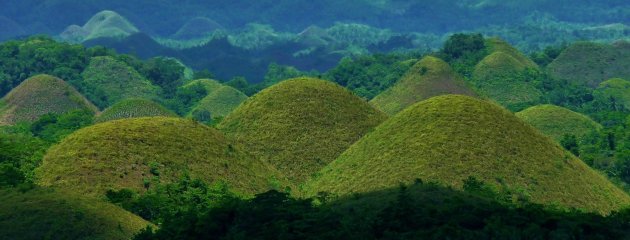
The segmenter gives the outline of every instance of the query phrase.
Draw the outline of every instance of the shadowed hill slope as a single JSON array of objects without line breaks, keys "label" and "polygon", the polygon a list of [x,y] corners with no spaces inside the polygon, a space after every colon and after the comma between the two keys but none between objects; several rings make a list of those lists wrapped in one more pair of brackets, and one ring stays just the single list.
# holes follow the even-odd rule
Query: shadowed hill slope
[{"label": "shadowed hill slope", "polygon": [[87,198],[78,194],[57,190],[42,188],[36,188],[25,192],[16,190],[0,189],[0,235],[4,239],[96,239],[104,240],[113,239],[130,239],[137,233],[149,225],[147,221],[112,204],[102,202],[96,199]]},{"label": "shadowed hill slope", "polygon": [[548,72],[553,78],[591,87],[595,88],[602,82],[608,79],[615,78],[619,78],[630,79],[630,67],[627,66],[630,61],[630,48],[628,43],[621,42],[612,45],[587,42],[579,42],[571,45],[565,50],[551,63],[547,67]]}]

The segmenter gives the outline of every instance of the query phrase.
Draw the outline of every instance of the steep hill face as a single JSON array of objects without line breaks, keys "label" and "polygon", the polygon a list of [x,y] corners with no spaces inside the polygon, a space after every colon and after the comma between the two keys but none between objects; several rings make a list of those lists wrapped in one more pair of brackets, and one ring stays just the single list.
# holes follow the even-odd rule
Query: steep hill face
[{"label": "steep hill face", "polygon": [[102,196],[107,190],[127,188],[141,192],[155,182],[171,182],[180,179],[185,173],[208,182],[222,181],[239,193],[250,194],[257,193],[269,189],[278,177],[274,170],[243,151],[221,133],[214,129],[190,120],[174,118],[154,117],[110,121],[79,130],[48,151],[36,173],[39,185],[61,188],[88,195]]},{"label": "steep hill face", "polygon": [[150,224],[141,218],[126,211],[115,205],[103,202],[99,200],[64,191],[42,188],[36,188],[25,192],[11,189],[0,189],[0,237],[7,239],[46,239],[50,238],[61,239],[130,239]]},{"label": "steep hill face", "polygon": [[95,57],[91,59],[89,64],[82,74],[84,79],[85,91],[89,92],[88,96],[92,96],[92,99],[99,108],[104,108],[124,99],[133,98],[137,98],[152,99],[156,97],[159,88],[155,86],[148,80],[142,77],[137,71],[126,64],[108,56],[104,57]]},{"label": "steep hill face", "polygon": [[209,113],[212,118],[222,118],[226,116],[235,109],[243,102],[249,98],[245,94],[238,90],[232,87],[228,86],[221,86],[221,87],[211,92],[204,98],[192,109],[191,114],[194,115],[198,112],[205,112]]},{"label": "steep hill face", "polygon": [[0,102],[0,124],[13,124],[23,121],[34,121],[44,114],[53,113],[61,114],[76,110],[89,110],[96,113],[98,109],[71,86],[62,80],[49,75],[37,75],[26,80],[6,95]]},{"label": "steep hill face", "polygon": [[596,101],[603,104],[606,104],[616,109],[623,110],[630,110],[630,81],[625,80],[620,78],[613,78],[615,79],[610,79],[601,83],[598,87],[593,94]]},{"label": "steep hill face", "polygon": [[160,116],[169,117],[176,117],[177,115],[159,104],[154,102],[150,100],[142,99],[127,99],[122,101],[121,101],[106,109],[95,118],[95,123],[104,122],[113,120],[129,118],[150,117]]},{"label": "steep hill face", "polygon": [[349,146],[375,126],[385,120],[385,114],[375,109],[367,103],[347,90],[335,84],[321,80],[306,78],[299,78],[282,82],[264,90],[250,98],[242,104],[222,121],[218,127],[232,137],[245,146],[245,150],[258,156],[278,169],[296,183],[302,182],[312,174],[333,160]]},{"label": "steep hill face", "polygon": [[599,130],[602,126],[588,117],[584,115],[559,106],[551,105],[538,105],[516,113],[517,117],[539,130],[544,134],[552,138],[558,142],[566,135],[573,135],[577,137],[581,137],[591,132]]},{"label": "steep hill face", "polygon": [[558,56],[547,68],[548,73],[553,77],[557,79],[566,81],[595,88],[604,81],[613,78],[619,78],[630,79],[630,68],[628,68],[628,62],[630,62],[630,48],[627,42],[621,42],[611,45],[587,42],[579,42],[571,45]]},{"label": "steep hill face", "polygon": [[[537,103],[541,101],[543,95],[541,91],[535,88],[532,82],[533,78],[537,72],[537,66],[533,65],[529,59],[525,60],[518,58],[523,54],[511,51],[512,47],[490,47],[496,49],[476,65],[473,74],[472,82],[481,94],[494,100],[511,110],[520,110],[526,107]],[[500,49],[509,49],[505,51]]]},{"label": "steep hill face", "polygon": [[475,93],[467,86],[462,77],[457,74],[447,63],[437,58],[428,56],[424,58],[413,66],[394,86],[380,94],[369,102],[389,115],[393,115],[418,102],[436,96],[446,94],[462,94],[475,96]]},{"label": "steep hill face", "polygon": [[414,105],[386,121],[353,145],[334,161],[318,173],[304,188],[312,194],[323,191],[343,195],[380,190],[394,187],[401,183],[412,183],[416,178],[461,188],[464,180],[472,176],[493,185],[498,189],[510,191],[517,196],[529,198],[533,202],[579,208],[589,211],[608,212],[630,205],[630,197],[588,166],[532,127],[521,121],[511,113],[491,103],[465,96],[447,95],[432,98]]}]

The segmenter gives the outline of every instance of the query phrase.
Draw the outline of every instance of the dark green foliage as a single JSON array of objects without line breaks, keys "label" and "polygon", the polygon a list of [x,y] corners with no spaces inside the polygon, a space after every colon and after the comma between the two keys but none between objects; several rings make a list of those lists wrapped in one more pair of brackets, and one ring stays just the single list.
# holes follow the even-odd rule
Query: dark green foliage
[{"label": "dark green foliage", "polygon": [[586,238],[617,239],[628,234],[630,214],[627,210],[605,217],[595,214],[583,213],[575,210],[563,211],[552,208],[547,208],[525,201],[517,206],[510,201],[509,192],[498,192],[482,182],[470,177],[465,182],[465,192],[454,191],[431,183],[425,184],[419,181],[409,186],[402,185],[398,188],[346,198],[339,198],[322,205],[313,205],[313,199],[296,199],[283,192],[271,191],[257,195],[252,199],[224,198],[211,207],[198,212],[190,211],[182,211],[165,221],[158,230],[148,229],[136,236],[136,239],[337,239],[548,239]]},{"label": "dark green foliage", "polygon": [[350,58],[343,58],[336,67],[332,68],[323,75],[324,79],[332,81],[351,90],[356,94],[367,99],[371,99],[397,82],[411,67],[421,55],[416,53],[402,54],[394,53],[388,54],[379,54],[360,56],[354,59]]},{"label": "dark green foliage", "polygon": [[183,213],[196,213],[206,211],[215,207],[220,203],[224,201],[237,199],[237,195],[229,191],[226,184],[218,182],[212,185],[209,185],[198,179],[192,179],[188,176],[184,176],[177,182],[166,184],[157,183],[149,188],[149,190],[141,195],[129,189],[121,189],[117,191],[110,190],[105,193],[108,200],[141,217],[152,222],[161,224],[179,216]]},{"label": "dark green foliage", "polygon": [[16,132],[9,132],[0,130],[0,187],[5,186],[15,186],[32,180],[33,170],[39,165],[44,154],[49,144],[42,140],[32,136],[27,130],[21,129],[16,129]]},{"label": "dark green foliage", "polygon": [[48,37],[41,36],[37,36],[21,41],[12,41],[0,44],[0,77],[0,96],[3,96],[26,79],[32,76],[40,74],[49,74],[65,80],[73,84],[77,82],[81,77],[81,73],[89,61],[89,57],[97,52],[90,51],[79,45],[73,45],[62,43],[58,43]]},{"label": "dark green foliage", "polygon": [[568,150],[575,155],[579,155],[579,151],[578,146],[577,139],[575,135],[571,135],[565,134],[561,140],[560,143],[564,148]]},{"label": "dark green foliage", "polygon": [[163,95],[168,98],[173,96],[176,92],[177,87],[183,83],[184,73],[185,67],[175,60],[170,58],[156,57],[157,58],[152,58],[145,62],[140,72],[146,77],[154,84],[161,87],[163,91]]},{"label": "dark green foliage", "polygon": [[30,129],[34,136],[50,142],[59,142],[62,138],[83,127],[91,125],[93,122],[93,115],[92,111],[78,110],[63,114],[46,114],[32,124]]},{"label": "dark green foliage", "polygon": [[568,46],[565,42],[564,44],[563,44],[559,46],[550,46],[546,47],[543,51],[531,53],[530,58],[538,65],[542,67],[546,67],[549,64],[560,55],[561,52],[565,50]]},{"label": "dark green foliage", "polygon": [[487,50],[484,37],[480,34],[465,34],[462,33],[451,35],[445,43],[441,50],[435,54],[437,57],[441,58],[447,62],[459,73],[467,77],[470,77],[476,64],[489,54],[488,50]]}]

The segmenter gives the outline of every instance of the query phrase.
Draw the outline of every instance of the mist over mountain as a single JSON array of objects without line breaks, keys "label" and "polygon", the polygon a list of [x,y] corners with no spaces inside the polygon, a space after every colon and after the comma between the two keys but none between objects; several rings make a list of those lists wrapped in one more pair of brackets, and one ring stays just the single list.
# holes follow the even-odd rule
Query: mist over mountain
[{"label": "mist over mountain", "polygon": [[443,33],[449,31],[459,31],[494,25],[514,24],[522,22],[528,16],[535,12],[549,14],[560,21],[579,23],[594,23],[598,24],[617,23],[628,24],[630,20],[629,2],[622,0],[604,0],[600,1],[578,0],[528,0],[524,1],[470,0],[452,0],[440,1],[420,0],[416,1],[400,0],[354,0],[344,1],[328,0],[316,1],[298,0],[262,1],[238,0],[215,0],[211,1],[195,0],[178,1],[174,0],[155,1],[149,0],[126,1],[114,0],[75,1],[71,0],[4,0],[0,9],[0,14],[26,27],[28,33],[58,33],[69,25],[87,21],[90,17],[103,10],[112,10],[126,17],[143,31],[160,36],[168,36],[174,34],[192,19],[200,17],[208,18],[227,28],[239,28],[253,22],[268,24],[279,30],[286,31],[300,31],[311,25],[329,26],[337,22],[353,22],[400,31],[427,32]]}]

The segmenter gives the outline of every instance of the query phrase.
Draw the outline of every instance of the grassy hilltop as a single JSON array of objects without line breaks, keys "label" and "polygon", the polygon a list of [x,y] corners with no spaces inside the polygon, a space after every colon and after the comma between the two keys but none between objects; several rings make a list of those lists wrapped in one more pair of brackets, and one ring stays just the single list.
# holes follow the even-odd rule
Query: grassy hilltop
[{"label": "grassy hilltop", "polygon": [[305,188],[312,193],[324,191],[342,195],[380,190],[397,186],[400,182],[409,183],[417,179],[439,182],[457,187],[462,187],[462,181],[471,176],[495,185],[498,189],[505,188],[538,203],[555,204],[600,212],[609,212],[630,205],[630,197],[594,170],[506,110],[491,103],[465,96],[447,95],[433,98],[419,103],[398,114],[379,126],[348,149],[342,155],[321,171]]},{"label": "grassy hilltop", "polygon": [[429,56],[424,58],[417,63],[392,87],[375,97],[371,102],[374,105],[379,109],[391,115],[393,115],[413,104],[431,97],[446,94],[457,94],[476,95],[466,84],[463,78],[456,73],[446,62],[434,57]]},{"label": "grassy hilltop", "polygon": [[97,112],[97,108],[84,97],[74,88],[62,80],[49,75],[37,75],[26,80],[19,85],[6,95],[0,102],[0,124],[13,124],[23,121],[35,121],[41,116],[48,113],[58,113],[56,114],[66,113],[75,110],[89,110],[93,112]]},{"label": "grassy hilltop", "polygon": [[216,130],[191,120],[161,117],[150,117],[110,121],[82,129],[69,136],[48,151],[36,175],[39,184],[67,189],[84,194],[100,196],[110,189],[116,190],[126,188],[142,192],[153,182],[170,182],[180,179],[185,173],[208,182],[221,181],[232,187],[238,192],[249,194],[260,192],[271,188],[276,174],[274,170],[246,153]]},{"label": "grassy hilltop", "polygon": [[546,135],[551,137],[558,142],[566,135],[573,135],[577,137],[581,137],[593,131],[596,131],[602,128],[602,126],[588,117],[584,115],[559,106],[551,105],[538,105],[516,113],[516,116],[539,130]]},{"label": "grassy hilltop", "polygon": [[284,81],[264,90],[249,99],[242,104],[219,124],[219,128],[245,146],[245,150],[260,157],[274,166],[296,183],[300,183],[330,162],[348,147],[375,126],[382,122],[387,117],[383,113],[375,109],[367,103],[347,90],[335,84],[326,81],[306,78],[301,78]]}]

